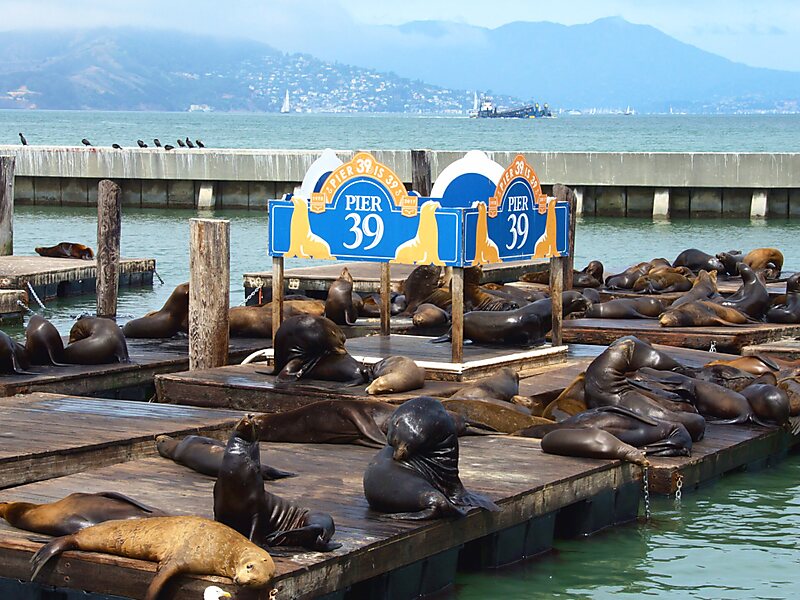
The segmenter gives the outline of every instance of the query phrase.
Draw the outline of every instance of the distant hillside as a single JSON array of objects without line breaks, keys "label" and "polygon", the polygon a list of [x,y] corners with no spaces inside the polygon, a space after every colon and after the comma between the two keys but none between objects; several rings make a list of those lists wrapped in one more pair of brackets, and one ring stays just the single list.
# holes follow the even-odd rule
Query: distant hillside
[{"label": "distant hillside", "polygon": [[473,94],[463,88],[445,88],[372,70],[319,60],[308,55],[283,53],[267,45],[256,42],[195,36],[173,32],[120,29],[106,29],[71,33],[48,32],[4,33],[0,38],[0,108],[21,108],[184,111],[189,109],[227,111],[278,111],[288,89],[292,110],[349,112],[354,111],[436,112],[463,111],[472,106]]},{"label": "distant hillside", "polygon": [[636,25],[619,18],[605,18],[586,25],[565,26],[546,22],[516,22],[494,29],[489,29],[451,22],[427,21],[409,23],[398,27],[382,26],[362,26],[357,35],[336,37],[323,43],[310,39],[300,41],[304,50],[323,58],[396,73],[401,76],[418,78],[435,85],[502,92],[521,98],[535,98],[561,108],[620,107],[632,106],[640,111],[666,111],[671,107],[689,111],[796,110],[800,108],[800,73],[754,68],[739,64],[681,42],[649,26]]}]

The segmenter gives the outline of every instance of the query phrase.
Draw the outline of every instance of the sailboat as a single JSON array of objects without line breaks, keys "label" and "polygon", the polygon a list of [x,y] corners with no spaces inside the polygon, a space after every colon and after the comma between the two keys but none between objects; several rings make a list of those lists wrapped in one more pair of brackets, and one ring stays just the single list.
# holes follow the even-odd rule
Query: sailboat
[{"label": "sailboat", "polygon": [[477,92],[474,92],[473,104],[473,108],[468,112],[469,116],[474,118],[478,116],[479,108],[479,106]]},{"label": "sailboat", "polygon": [[280,113],[289,113],[290,111],[289,93],[287,88],[285,95],[283,103],[280,109]]}]

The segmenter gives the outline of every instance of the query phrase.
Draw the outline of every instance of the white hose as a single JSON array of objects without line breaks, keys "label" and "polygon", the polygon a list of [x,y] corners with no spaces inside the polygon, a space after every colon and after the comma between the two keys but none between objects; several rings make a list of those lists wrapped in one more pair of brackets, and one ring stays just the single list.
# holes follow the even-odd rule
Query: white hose
[{"label": "white hose", "polygon": [[249,364],[254,361],[258,358],[262,356],[266,359],[267,357],[267,353],[269,349],[262,349],[252,353],[243,360],[240,364],[243,365]]}]

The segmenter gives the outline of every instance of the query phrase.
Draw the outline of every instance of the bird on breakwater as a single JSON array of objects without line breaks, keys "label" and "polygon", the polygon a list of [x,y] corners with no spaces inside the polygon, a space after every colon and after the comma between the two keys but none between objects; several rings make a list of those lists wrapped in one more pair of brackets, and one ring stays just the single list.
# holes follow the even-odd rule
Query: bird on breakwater
[{"label": "bird on breakwater", "polygon": [[162,145],[159,139],[157,138],[156,137],[153,141],[155,146],[158,147],[162,147]]},{"label": "bird on breakwater", "polygon": [[205,146],[203,142],[201,140],[197,139],[195,142],[198,148],[205,148]]},{"label": "bird on breakwater", "polygon": [[177,139],[177,143],[179,147],[186,147],[186,144],[181,139]]},{"label": "bird on breakwater", "polygon": [[26,139],[22,133],[21,132],[18,134],[22,145],[27,147],[28,143]]},{"label": "bird on breakwater", "polygon": [[192,141],[187,137],[185,140],[186,145],[190,148],[194,148],[195,147]]},{"label": "bird on breakwater", "polygon": [[174,149],[174,146],[168,144],[163,146],[164,150],[169,151]]},{"label": "bird on breakwater", "polygon": [[146,148],[149,146],[140,139],[136,141],[138,142],[137,143],[140,148]]},{"label": "bird on breakwater", "polygon": [[117,149],[122,149],[122,148],[119,144],[115,143],[113,145],[112,143],[112,148]]},{"label": "bird on breakwater", "polygon": [[81,141],[81,143],[85,146],[92,146],[91,142],[88,139],[84,138]]}]

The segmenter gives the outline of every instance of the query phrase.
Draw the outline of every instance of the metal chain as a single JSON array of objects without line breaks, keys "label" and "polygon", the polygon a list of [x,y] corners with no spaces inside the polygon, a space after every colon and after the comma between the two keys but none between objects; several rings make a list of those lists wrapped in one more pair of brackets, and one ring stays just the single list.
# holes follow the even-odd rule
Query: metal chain
[{"label": "metal chain", "polygon": [[243,302],[238,305],[239,306],[244,306],[258,293],[262,291],[262,289],[259,285],[258,287],[254,288],[252,292],[247,296]]},{"label": "metal chain", "polygon": [[677,504],[679,504],[682,498],[683,476],[680,472],[677,475],[676,486],[675,499]]},{"label": "metal chain", "polygon": [[27,281],[27,286],[31,294],[40,307],[44,310],[46,310],[46,308],[36,293],[33,287],[30,282],[31,281]]},{"label": "metal chain", "polygon": [[710,345],[709,352],[715,353],[717,352],[717,348],[716,341],[713,341],[713,339]]},{"label": "metal chain", "polygon": [[31,313],[35,312],[27,305],[20,300],[16,300],[17,304],[21,307],[26,311]]},{"label": "metal chain", "polygon": [[278,589],[276,588],[272,588],[269,593],[269,600],[275,600],[277,596],[278,592]]},{"label": "metal chain", "polygon": [[165,283],[164,281],[158,273],[157,270],[154,269],[154,274],[155,276],[163,286],[164,282]]},{"label": "metal chain", "polygon": [[651,519],[651,506],[650,501],[649,478],[648,469],[647,465],[642,467],[643,479],[643,493],[644,499],[645,519],[648,523]]}]

